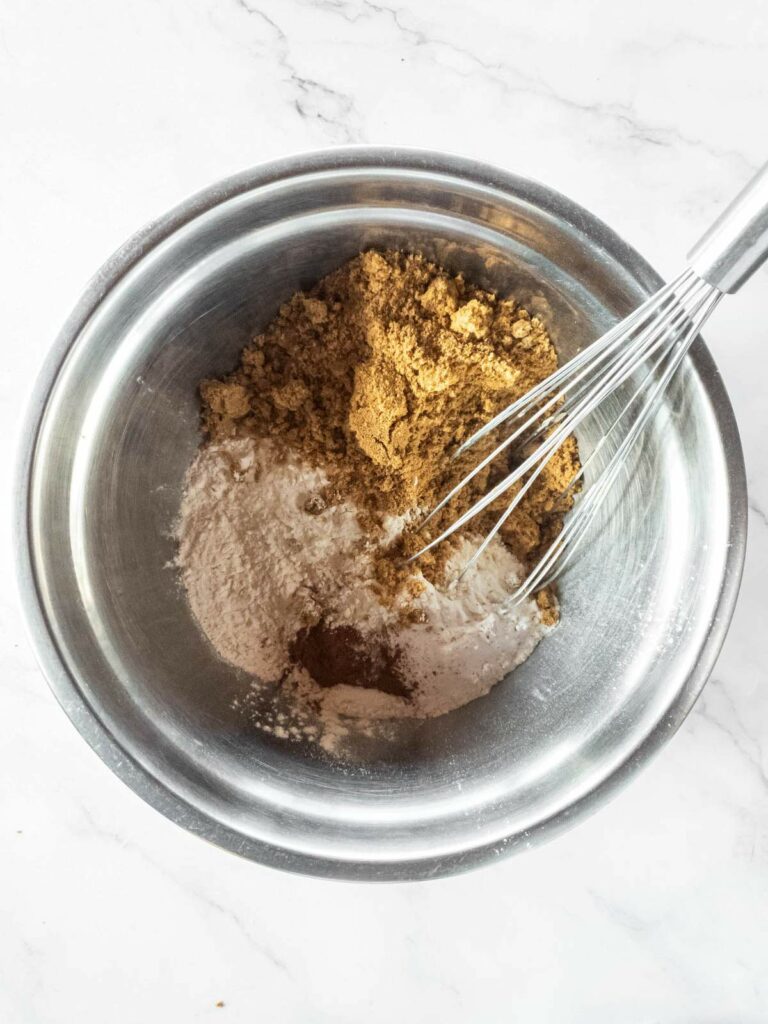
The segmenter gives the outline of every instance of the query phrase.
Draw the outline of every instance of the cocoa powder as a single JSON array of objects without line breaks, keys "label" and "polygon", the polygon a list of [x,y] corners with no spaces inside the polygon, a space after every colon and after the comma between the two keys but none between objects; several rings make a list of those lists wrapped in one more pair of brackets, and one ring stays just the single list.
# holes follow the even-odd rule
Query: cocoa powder
[{"label": "cocoa powder", "polygon": [[304,668],[320,687],[329,687],[340,685],[362,686],[405,698],[410,690],[399,664],[400,656],[397,648],[392,648],[388,638],[365,637],[351,625],[331,626],[323,620],[299,631],[290,646],[290,654],[294,663]]}]

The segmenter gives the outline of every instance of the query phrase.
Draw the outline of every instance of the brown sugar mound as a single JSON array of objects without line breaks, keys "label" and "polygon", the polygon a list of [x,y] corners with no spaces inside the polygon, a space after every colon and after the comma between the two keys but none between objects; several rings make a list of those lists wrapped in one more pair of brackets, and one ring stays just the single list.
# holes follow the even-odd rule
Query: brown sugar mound
[{"label": "brown sugar mound", "polygon": [[[340,496],[358,504],[368,529],[375,530],[382,514],[430,508],[494,445],[490,437],[458,461],[449,459],[459,444],[496,413],[557,369],[557,356],[543,322],[510,298],[499,298],[413,253],[368,251],[321,280],[310,292],[295,294],[242,355],[240,367],[226,379],[201,382],[204,428],[214,440],[236,435],[268,436],[300,451],[310,463],[326,467],[332,482],[328,501]],[[575,439],[570,438],[547,466],[501,529],[501,540],[529,567],[562,527],[562,517],[574,500],[569,486],[579,466]],[[401,558],[423,546],[425,535],[406,530],[395,551],[383,552],[378,564],[383,597],[419,585]],[[511,465],[506,459],[483,470],[431,524],[433,537],[489,488]],[[419,561],[427,578],[438,579],[450,550],[450,540]],[[486,532],[513,496],[509,492],[472,522],[474,532]],[[556,617],[556,603],[540,599],[543,617]]]}]

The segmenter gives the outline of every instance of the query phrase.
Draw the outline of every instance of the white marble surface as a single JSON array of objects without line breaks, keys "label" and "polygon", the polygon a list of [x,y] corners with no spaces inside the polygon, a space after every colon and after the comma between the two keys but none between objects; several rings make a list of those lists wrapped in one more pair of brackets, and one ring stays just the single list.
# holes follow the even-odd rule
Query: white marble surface
[{"label": "white marble surface", "polygon": [[[214,1020],[347,1024],[405,1021],[755,1024],[768,1020],[768,460],[765,374],[768,370],[768,274],[764,270],[743,295],[722,305],[707,334],[735,404],[745,447],[751,494],[748,564],[735,621],[709,686],[679,734],[619,798],[571,833],[542,849],[462,877],[426,884],[378,887],[314,881],[268,871],[207,846],[166,821],[118,782],[84,744],[51,697],[25,640],[13,590],[7,530],[2,539],[0,745],[0,1020],[5,1024]],[[768,155],[768,9],[762,0],[648,0],[632,6],[610,0],[541,0],[529,5],[504,0],[398,0],[394,5],[356,0],[5,0],[0,8],[0,211],[2,490],[7,495],[14,437],[25,391],[50,341],[88,276],[133,229],[213,179],[289,151],[349,142],[396,142],[457,151],[547,181],[598,213],[668,274],[717,209]]]}]

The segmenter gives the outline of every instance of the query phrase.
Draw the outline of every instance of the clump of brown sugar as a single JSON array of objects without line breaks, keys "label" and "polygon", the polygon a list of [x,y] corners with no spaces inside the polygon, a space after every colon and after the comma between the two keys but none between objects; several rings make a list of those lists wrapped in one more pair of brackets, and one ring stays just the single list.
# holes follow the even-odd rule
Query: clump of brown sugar
[{"label": "clump of brown sugar", "polygon": [[[543,322],[510,298],[499,298],[413,253],[368,251],[327,276],[308,292],[294,295],[242,355],[240,368],[223,380],[202,381],[204,427],[214,440],[236,435],[267,436],[298,449],[310,463],[327,467],[333,493],[357,504],[369,530],[375,530],[383,514],[430,508],[494,445],[490,437],[460,460],[449,459],[459,444],[496,413],[557,369],[557,357]],[[574,500],[568,487],[579,465],[576,443],[571,437],[542,472],[501,530],[502,540],[523,563],[529,566],[562,527],[562,517]],[[383,598],[419,584],[402,558],[422,546],[425,538],[414,529],[405,531],[395,550],[382,552],[377,567]],[[509,470],[509,462],[485,468],[430,525],[434,536]],[[451,548],[450,540],[419,561],[426,577],[439,579]],[[471,523],[473,531],[482,533],[490,527],[512,496],[508,493]],[[546,596],[539,601],[545,620],[556,618],[556,605]]]}]

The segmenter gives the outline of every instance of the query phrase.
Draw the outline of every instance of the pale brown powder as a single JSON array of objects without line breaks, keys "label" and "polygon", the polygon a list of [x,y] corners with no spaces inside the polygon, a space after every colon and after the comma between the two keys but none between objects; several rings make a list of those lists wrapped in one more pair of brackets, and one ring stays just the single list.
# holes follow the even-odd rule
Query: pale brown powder
[{"label": "pale brown powder", "polygon": [[[551,373],[557,366],[556,354],[543,322],[509,298],[497,298],[415,254],[370,251],[362,254],[319,282],[310,292],[297,294],[281,307],[276,317],[243,353],[240,367],[226,379],[201,382],[204,426],[212,439],[240,436],[270,437],[299,451],[310,464],[324,466],[331,481],[328,503],[344,498],[360,507],[364,529],[375,532],[382,513],[406,514],[411,509],[428,509],[491,449],[491,438],[457,461],[449,458],[460,443],[493,415]],[[578,450],[572,437],[558,452],[502,528],[502,540],[523,563],[530,565],[562,527],[562,517],[574,500],[568,486],[578,467]],[[417,593],[420,584],[402,558],[424,544],[425,534],[415,535],[416,524],[402,536],[395,550],[383,551],[376,568],[385,604],[396,592]],[[432,537],[477,499],[510,465],[506,460],[483,471],[430,525]],[[440,579],[453,546],[449,541],[419,561],[427,579]],[[512,495],[505,495],[472,523],[475,532],[488,530]],[[556,604],[546,592],[538,598],[544,622],[556,621]]]}]

